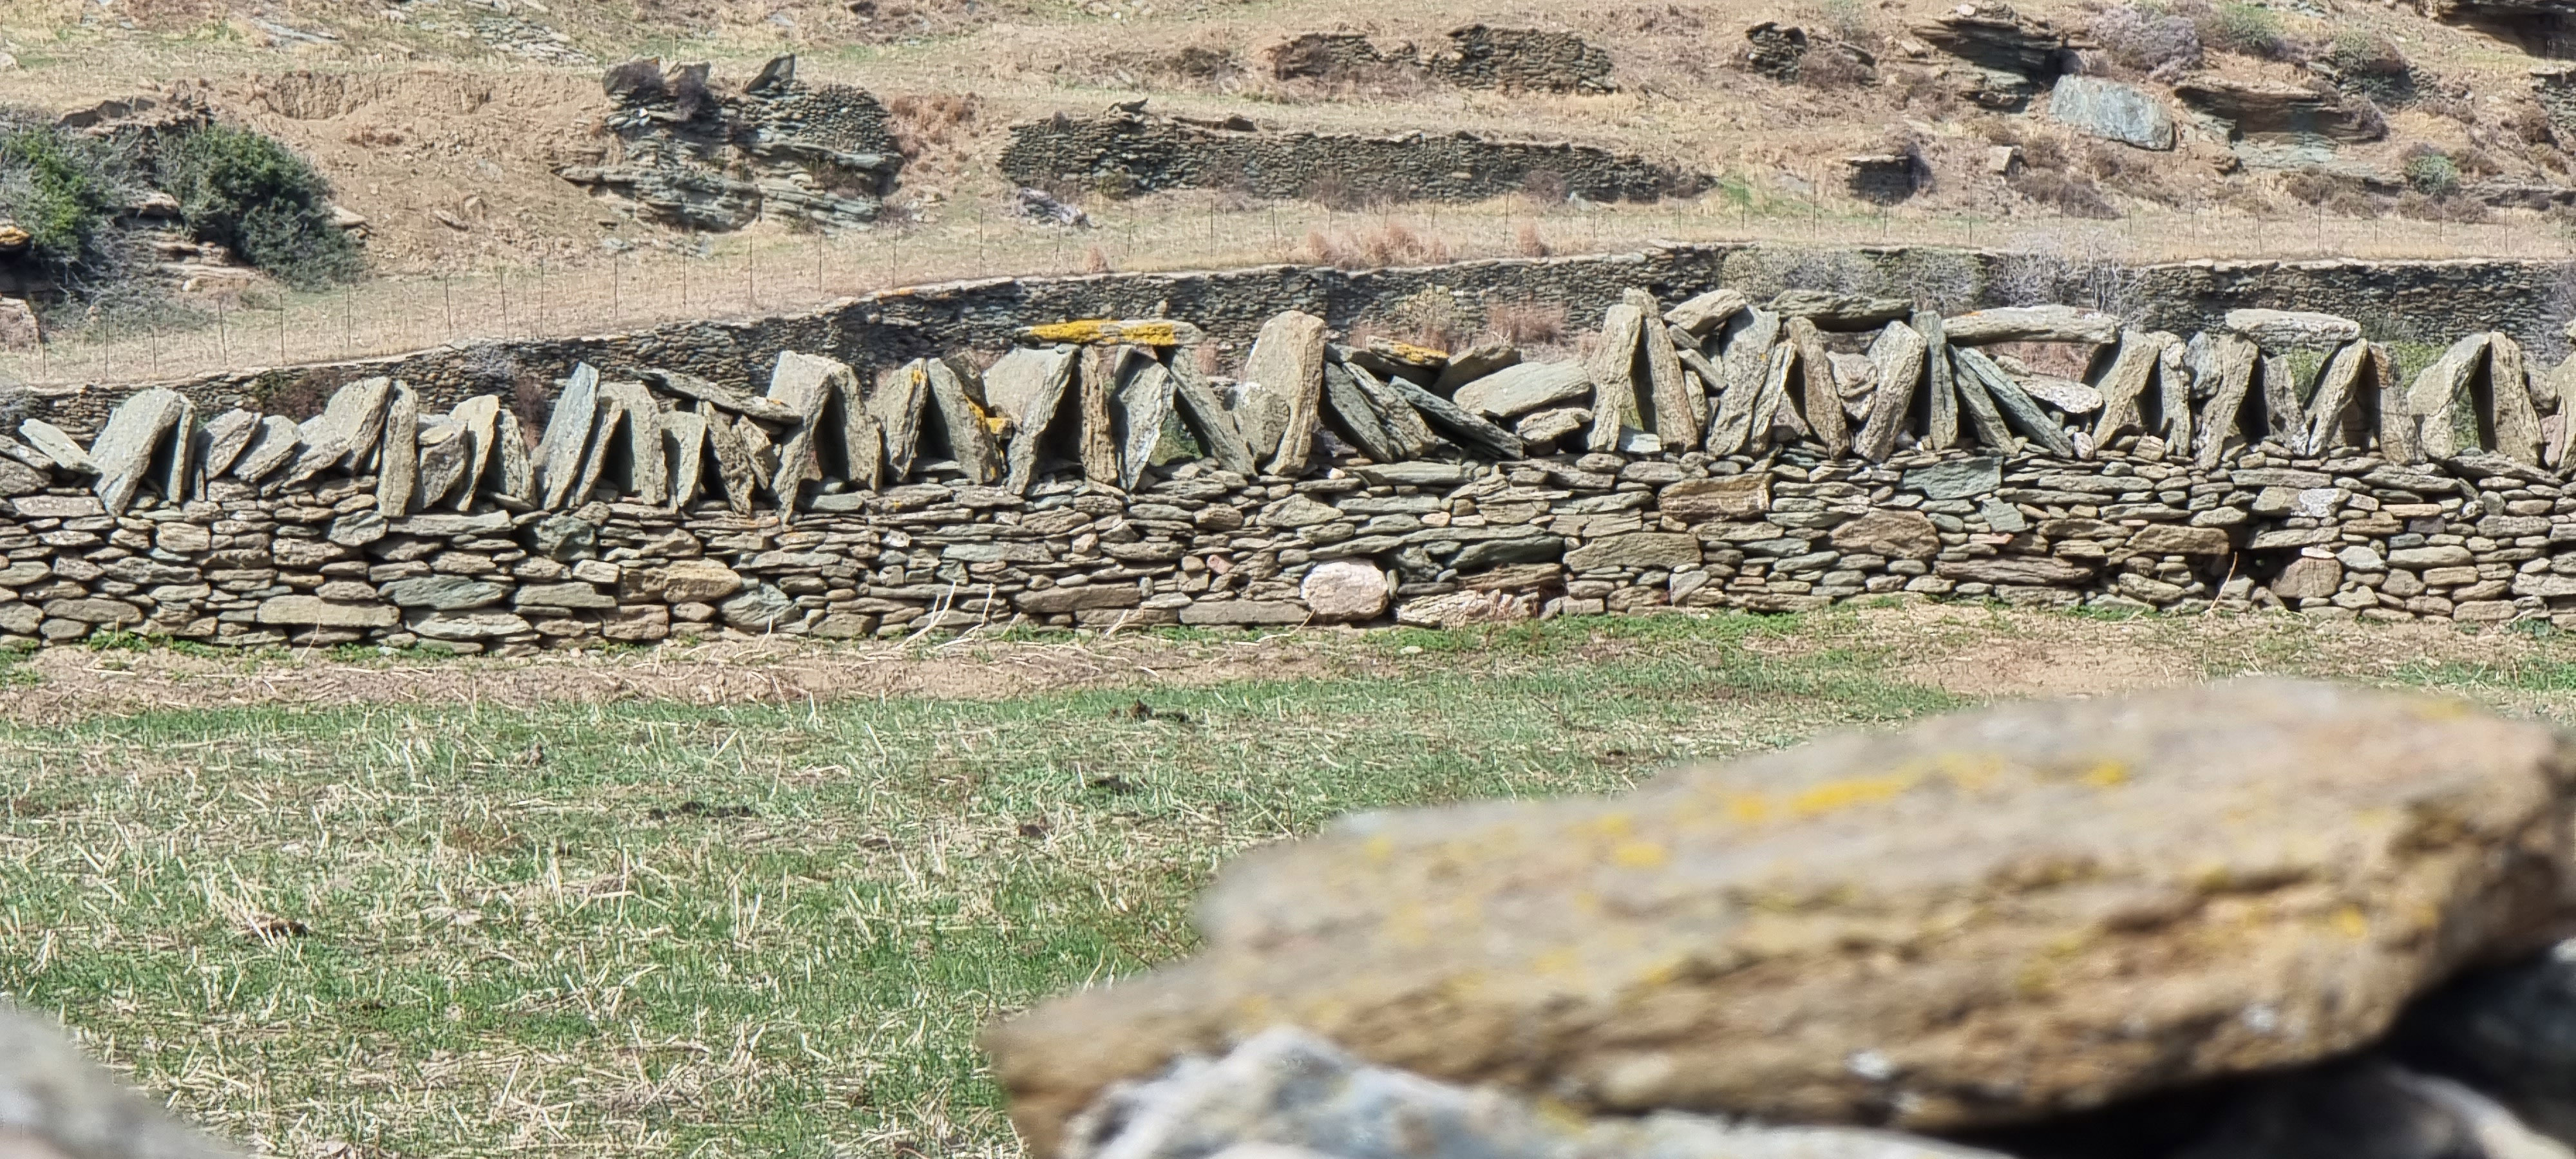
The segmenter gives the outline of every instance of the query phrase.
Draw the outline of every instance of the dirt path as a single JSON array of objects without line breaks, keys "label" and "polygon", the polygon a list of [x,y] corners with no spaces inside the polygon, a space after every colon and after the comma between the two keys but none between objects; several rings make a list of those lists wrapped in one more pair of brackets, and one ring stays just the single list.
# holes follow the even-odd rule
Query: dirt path
[{"label": "dirt path", "polygon": [[[660,699],[695,704],[792,703],[874,698],[996,699],[1070,689],[1210,685],[1250,680],[1369,676],[1431,669],[1508,671],[1642,650],[1718,648],[1731,636],[1712,632],[1704,644],[1685,634],[1605,628],[1540,649],[1404,653],[1352,630],[1283,633],[1235,641],[1129,639],[1032,642],[961,641],[930,647],[775,640],[723,641],[621,653],[542,654],[525,658],[378,659],[299,651],[220,658],[160,650],[49,649],[21,662],[19,683],[0,696],[0,719],[38,725],[163,710],[366,704],[528,706]],[[2504,676],[2555,663],[2576,663],[2576,640],[2505,633],[2472,634],[2426,625],[2332,625],[2279,616],[2108,621],[2065,614],[1919,605],[1782,621],[1785,631],[1744,638],[1743,648],[1786,660],[1837,648],[1884,661],[1886,675],[1971,697],[2087,696],[2263,672],[2370,680],[2398,677],[2410,666],[2485,667]]]}]

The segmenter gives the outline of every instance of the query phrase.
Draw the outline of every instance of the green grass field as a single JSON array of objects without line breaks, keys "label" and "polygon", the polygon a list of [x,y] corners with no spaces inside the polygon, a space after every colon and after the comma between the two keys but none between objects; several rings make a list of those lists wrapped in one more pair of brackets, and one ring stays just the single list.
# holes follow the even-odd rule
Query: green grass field
[{"label": "green grass field", "polygon": [[[1488,635],[1340,634],[1256,645],[1186,637],[1123,644],[1148,676],[992,697],[890,695],[691,705],[672,698],[429,708],[352,700],[262,707],[163,706],[0,724],[0,994],[64,1018],[96,1050],[200,1123],[279,1155],[437,1156],[512,1152],[728,1155],[1009,1155],[1017,1152],[972,1042],[979,1024],[1047,994],[1188,953],[1187,901],[1227,856],[1354,810],[1474,797],[1614,790],[1669,762],[1787,744],[1831,726],[1883,722],[2020,692],[1997,659],[2087,648],[2146,658],[2147,682],[2245,670],[2301,671],[2452,688],[2522,711],[2576,714],[2576,645],[2558,639],[2317,629],[2293,620],[2116,622],[1968,610],[1934,620],[1852,614],[1563,623]],[[996,643],[965,660],[1000,668],[1039,644]],[[1222,661],[1224,678],[1173,679],[1158,669]],[[308,657],[232,662],[289,671]]]}]

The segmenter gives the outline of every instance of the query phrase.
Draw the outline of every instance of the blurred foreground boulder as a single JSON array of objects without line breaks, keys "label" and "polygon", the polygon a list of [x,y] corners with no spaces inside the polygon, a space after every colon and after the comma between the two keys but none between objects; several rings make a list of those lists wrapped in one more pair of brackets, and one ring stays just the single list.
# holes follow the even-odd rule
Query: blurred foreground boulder
[{"label": "blurred foreground boulder", "polygon": [[[2468,967],[2526,958],[2570,929],[2569,747],[2547,727],[2495,718],[2456,701],[2292,682],[2250,681],[2113,700],[2011,705],[1671,773],[1620,797],[1477,804],[1352,817],[1313,839],[1255,852],[1228,870],[1202,906],[1203,954],[1150,975],[1053,1001],[987,1035],[1018,1126],[1041,1156],[1064,1150],[1067,1122],[1120,1080],[1146,1080],[1187,1056],[1219,1057],[1274,1026],[1297,1026],[1364,1060],[1589,1115],[1687,1111],[1792,1123],[1955,1131],[2036,1123],[2142,1095],[2312,1064],[2374,1044],[2410,1000]],[[2466,1156],[2439,1141],[2476,1136],[2456,1124],[2422,1130],[2422,1159]]]},{"label": "blurred foreground boulder", "polygon": [[234,1159],[231,1151],[180,1123],[71,1048],[53,1023],[0,1005],[0,1159]]}]

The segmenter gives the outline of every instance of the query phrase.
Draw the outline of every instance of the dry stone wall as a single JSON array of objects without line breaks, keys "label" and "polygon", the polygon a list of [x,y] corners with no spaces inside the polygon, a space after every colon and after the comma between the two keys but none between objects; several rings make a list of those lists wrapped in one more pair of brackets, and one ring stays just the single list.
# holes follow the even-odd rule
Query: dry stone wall
[{"label": "dry stone wall", "polygon": [[1573,143],[1493,141],[1465,133],[1387,137],[1261,131],[1246,119],[1204,124],[1122,110],[1095,119],[1063,116],[1015,125],[1000,164],[1005,175],[1023,185],[1052,187],[1070,184],[1118,196],[1181,188],[1236,188],[1259,196],[1288,198],[1325,196],[1363,201],[1470,201],[1516,193],[1544,184],[1594,201],[1644,201],[1696,195],[1709,187],[1712,179],[1640,158]]},{"label": "dry stone wall", "polygon": [[[1584,363],[1523,362],[1518,350],[1336,345],[1323,319],[1292,310],[1265,323],[1233,378],[1202,373],[1205,332],[1160,318],[1028,326],[998,361],[920,358],[869,377],[822,355],[783,354],[759,394],[668,367],[616,379],[579,365],[541,424],[525,428],[494,394],[436,409],[409,383],[381,375],[346,385],[304,422],[239,407],[207,418],[187,395],[156,387],[125,400],[87,444],[40,418],[0,443],[0,643],[61,642],[119,630],[233,644],[421,643],[460,650],[743,632],[891,638],[983,627],[1253,626],[1385,620],[1439,626],[1688,607],[1792,612],[1865,597],[1962,598],[2179,612],[2277,607],[2342,618],[2576,622],[2575,498],[2565,492],[2576,363],[2542,371],[2509,335],[2474,333],[2410,379],[2347,318],[2245,310],[2189,340],[2061,306],[1906,316],[1905,301],[1789,292],[1758,306],[1725,289],[1670,306],[1635,288],[1605,313],[1599,349]],[[2081,381],[2032,369],[2049,348],[2075,353]]]}]

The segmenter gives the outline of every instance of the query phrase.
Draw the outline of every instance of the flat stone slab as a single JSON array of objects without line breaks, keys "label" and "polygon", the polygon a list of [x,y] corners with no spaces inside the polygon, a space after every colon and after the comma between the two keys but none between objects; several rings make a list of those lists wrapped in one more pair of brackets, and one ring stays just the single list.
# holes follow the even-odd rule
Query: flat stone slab
[{"label": "flat stone slab", "polygon": [[2130,697],[2001,706],[1888,731],[1839,733],[1781,753],[1674,770],[1625,795],[1365,813],[1237,860],[1198,908],[1206,949],[1188,962],[1049,1002],[986,1035],[1020,1131],[1040,1155],[1106,1086],[1286,1023],[1320,1035],[1370,1063],[1550,1098],[1577,1113],[1683,1110],[1936,1131],[2020,1122],[2166,1088],[2334,1057],[2380,1037],[2406,1001],[2466,965],[2538,950],[2576,923],[2568,791],[2576,749],[2545,725],[2504,720],[2456,700],[2260,679]]}]

